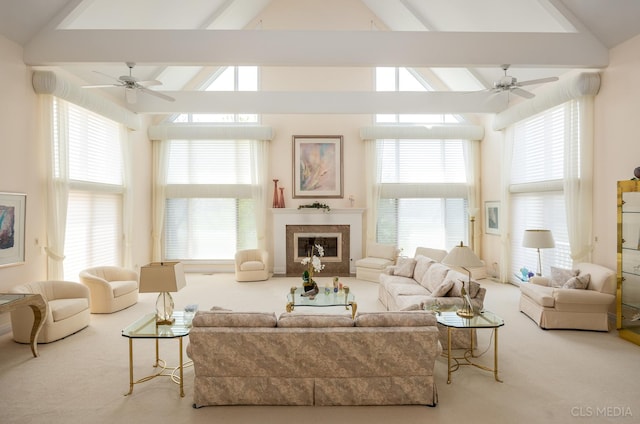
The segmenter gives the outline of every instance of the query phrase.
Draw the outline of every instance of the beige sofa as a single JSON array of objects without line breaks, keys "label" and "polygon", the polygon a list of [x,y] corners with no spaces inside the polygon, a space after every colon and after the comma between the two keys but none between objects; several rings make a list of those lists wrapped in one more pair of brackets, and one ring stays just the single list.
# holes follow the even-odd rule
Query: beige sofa
[{"label": "beige sofa", "polygon": [[111,313],[119,311],[129,307],[137,303],[139,294],[138,273],[132,270],[115,266],[99,266],[82,270],[79,274],[79,281],[90,289],[90,307],[91,313]]},{"label": "beige sofa", "polygon": [[529,283],[521,283],[520,311],[526,314],[542,328],[547,329],[571,329],[609,331],[609,324],[608,313],[615,300],[616,286],[616,275],[614,271],[599,265],[590,263],[580,263],[574,267],[578,277],[584,277],[588,274],[588,285],[586,289],[564,288],[560,285],[567,282],[573,275],[567,275],[563,278],[555,278],[555,285],[560,287],[554,287],[554,279],[545,277],[532,277]]},{"label": "beige sofa", "polygon": [[274,313],[250,313],[223,311],[199,311],[194,318],[187,349],[188,356],[193,360],[195,376],[194,387],[194,407],[213,405],[385,405],[420,404],[434,406],[437,402],[437,393],[434,378],[435,359],[443,352],[438,339],[435,316],[425,311],[359,313],[355,320],[349,315],[339,315],[304,313],[284,313],[277,318]]},{"label": "beige sofa", "polygon": [[[397,265],[388,267],[380,276],[379,299],[386,309],[392,311],[415,310],[433,306],[437,303],[443,307],[463,306],[463,299],[460,292],[464,281],[465,289],[469,288],[469,274],[445,266],[434,259],[421,254],[420,253],[430,253],[425,249],[418,251],[416,258],[399,258]],[[470,289],[471,303],[475,310],[482,310],[486,289],[472,278]],[[441,260],[442,255],[432,254]]]}]

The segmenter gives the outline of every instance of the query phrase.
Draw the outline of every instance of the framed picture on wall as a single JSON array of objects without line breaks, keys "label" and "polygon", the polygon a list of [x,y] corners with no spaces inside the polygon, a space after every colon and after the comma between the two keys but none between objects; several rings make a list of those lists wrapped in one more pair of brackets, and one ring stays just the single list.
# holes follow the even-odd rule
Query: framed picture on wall
[{"label": "framed picture on wall", "polygon": [[26,209],[26,194],[14,193],[0,193],[0,267],[22,264],[25,262],[25,231]]},{"label": "framed picture on wall", "polygon": [[485,204],[485,233],[487,234],[500,235],[500,201],[486,201]]},{"label": "framed picture on wall", "polygon": [[343,198],[343,163],[342,159],[343,149],[343,136],[309,136],[293,135],[293,198]]}]

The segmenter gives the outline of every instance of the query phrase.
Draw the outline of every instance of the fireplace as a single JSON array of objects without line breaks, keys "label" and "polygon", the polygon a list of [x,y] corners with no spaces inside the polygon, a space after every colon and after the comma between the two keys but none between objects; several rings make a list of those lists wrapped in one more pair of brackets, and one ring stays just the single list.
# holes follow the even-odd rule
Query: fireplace
[{"label": "fireplace", "polygon": [[[297,232],[311,234],[340,234],[341,240],[337,245],[342,249],[340,253],[340,262],[332,262],[329,258],[321,260],[326,268],[318,275],[322,282],[323,277],[355,275],[355,261],[362,257],[363,245],[363,219],[364,209],[354,208],[339,209],[334,207],[329,212],[310,209],[282,208],[274,208],[270,210],[272,215],[273,247],[273,271],[275,275],[291,275],[298,276],[303,272],[300,255],[296,255],[301,261],[295,260],[292,234],[287,236],[287,228],[298,227]],[[337,270],[333,267],[338,263],[344,268]],[[300,267],[296,269],[288,269],[292,267]],[[339,232],[334,228],[340,228]]]},{"label": "fireplace", "polygon": [[322,246],[324,250],[324,255],[321,259],[325,267],[317,277],[328,276],[349,276],[350,272],[350,225],[286,225],[286,276],[300,276],[307,267],[300,262],[310,254],[312,246],[317,244]]}]

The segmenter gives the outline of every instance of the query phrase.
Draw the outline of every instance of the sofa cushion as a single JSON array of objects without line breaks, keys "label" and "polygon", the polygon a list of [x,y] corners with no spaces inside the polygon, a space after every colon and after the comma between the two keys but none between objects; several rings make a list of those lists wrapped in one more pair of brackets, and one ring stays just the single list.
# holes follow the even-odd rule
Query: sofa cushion
[{"label": "sofa cushion", "polygon": [[417,247],[415,253],[414,257],[421,255],[429,258],[437,262],[441,262],[448,253],[446,250],[423,247]]},{"label": "sofa cushion", "polygon": [[414,283],[406,283],[402,284],[395,284],[387,286],[387,291],[394,297],[412,295],[429,295],[429,291],[424,287]]},{"label": "sofa cushion", "polygon": [[590,281],[590,274],[579,275],[571,278],[561,287],[567,289],[587,289]]},{"label": "sofa cushion", "polygon": [[431,258],[422,255],[418,255],[415,257],[416,263],[414,270],[413,279],[418,282],[422,281],[426,272],[432,264],[437,262]]},{"label": "sofa cushion", "polygon": [[125,295],[134,291],[138,289],[138,285],[137,281],[111,281],[110,284],[111,285],[114,297],[119,297]]},{"label": "sofa cushion", "polygon": [[385,268],[394,264],[393,260],[383,258],[373,257],[366,257],[356,261],[356,267],[360,267],[380,270],[384,270]]},{"label": "sofa cushion", "polygon": [[355,321],[355,327],[374,327],[421,326],[435,326],[437,321],[435,317],[432,313],[420,311],[396,311],[392,312],[367,312],[358,314]]},{"label": "sofa cushion", "polygon": [[272,312],[238,312],[218,310],[214,311],[197,311],[192,322],[194,327],[276,327],[276,315]]},{"label": "sofa cushion", "polygon": [[436,297],[443,297],[447,295],[450,291],[454,285],[456,283],[452,280],[446,279],[431,292],[431,296]]},{"label": "sofa cushion", "polygon": [[382,258],[390,260],[395,261],[397,254],[397,250],[395,245],[375,243],[376,242],[368,242],[367,245],[367,257],[371,257]]},{"label": "sofa cushion", "polygon": [[264,264],[260,261],[248,261],[240,264],[240,267],[239,267],[241,271],[253,271],[262,270],[265,268],[265,264]]},{"label": "sofa cushion", "polygon": [[48,305],[51,310],[53,321],[56,322],[66,319],[83,311],[89,308],[89,300],[85,298],[71,298],[67,299],[56,299],[48,301]]},{"label": "sofa cushion", "polygon": [[575,270],[559,268],[551,266],[551,287],[562,287],[569,279],[578,275],[579,271]]},{"label": "sofa cushion", "polygon": [[280,315],[277,322],[277,327],[290,328],[315,328],[338,327],[354,327],[354,321],[350,315],[341,315],[317,313],[294,313],[285,312]]},{"label": "sofa cushion", "polygon": [[[463,280],[458,278],[453,280],[454,283],[450,290],[446,296],[451,297],[462,297],[462,288],[464,284],[465,289],[468,289],[470,298],[476,298],[480,290],[481,286],[477,281],[473,280],[467,281],[468,277]],[[446,278],[450,278],[449,274]]]},{"label": "sofa cushion", "polygon": [[438,263],[433,263],[429,268],[425,274],[420,282],[420,284],[426,288],[432,293],[438,285],[439,286],[444,280],[449,270],[448,266]]},{"label": "sofa cushion", "polygon": [[520,285],[520,289],[522,294],[528,297],[538,304],[544,307],[554,307],[555,301],[553,294],[554,294],[554,288],[552,287],[538,285],[536,284],[526,283]]},{"label": "sofa cushion", "polygon": [[416,264],[416,260],[412,258],[401,257],[403,258],[398,258],[397,263],[393,270],[394,275],[406,277],[411,278],[413,277],[414,271]]}]

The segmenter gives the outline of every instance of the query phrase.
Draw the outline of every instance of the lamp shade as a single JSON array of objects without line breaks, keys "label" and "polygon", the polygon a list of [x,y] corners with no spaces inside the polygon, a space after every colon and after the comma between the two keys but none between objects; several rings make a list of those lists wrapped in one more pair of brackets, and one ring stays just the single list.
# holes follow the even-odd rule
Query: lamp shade
[{"label": "lamp shade", "polygon": [[140,273],[139,288],[139,292],[143,293],[148,292],[176,292],[183,288],[186,284],[182,262],[154,262],[142,267]]},{"label": "lamp shade", "polygon": [[555,243],[552,234],[550,230],[536,229],[529,229],[525,230],[522,243],[523,247],[532,248],[555,248]]},{"label": "lamp shade", "polygon": [[461,241],[459,246],[454,247],[449,253],[442,261],[442,264],[449,266],[466,268],[473,267],[477,267],[484,266],[483,262],[480,260],[470,247],[464,246]]}]

